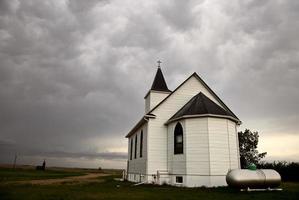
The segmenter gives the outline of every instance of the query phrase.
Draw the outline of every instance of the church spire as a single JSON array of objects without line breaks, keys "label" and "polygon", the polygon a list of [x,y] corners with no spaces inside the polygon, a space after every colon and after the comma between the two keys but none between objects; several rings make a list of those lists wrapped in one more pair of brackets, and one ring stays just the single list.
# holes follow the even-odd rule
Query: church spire
[{"label": "church spire", "polygon": [[162,63],[160,60],[156,62],[158,63],[158,68],[152,85],[151,90],[160,91],[164,91],[169,92],[170,90],[168,88],[162,72],[160,65]]}]

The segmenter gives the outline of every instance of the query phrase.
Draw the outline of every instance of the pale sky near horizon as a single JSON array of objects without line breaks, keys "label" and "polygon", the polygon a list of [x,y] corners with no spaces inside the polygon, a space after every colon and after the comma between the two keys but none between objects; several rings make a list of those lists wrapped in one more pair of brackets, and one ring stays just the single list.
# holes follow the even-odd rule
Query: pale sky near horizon
[{"label": "pale sky near horizon", "polygon": [[162,60],[162,69],[168,86],[172,90],[194,72],[197,72],[242,121],[239,131],[248,128],[259,133],[260,137],[259,150],[268,152],[266,160],[276,160],[299,161],[299,20],[299,1],[285,0],[233,0],[229,1],[213,0],[168,0],[164,1],[154,0],[139,1],[129,0],[91,0],[87,1],[73,0],[0,0],[0,163],[11,163],[16,152],[20,163],[37,165],[46,159],[49,166],[125,168],[126,164],[127,141],[124,137],[144,113],[144,96],[152,84],[158,59]]}]

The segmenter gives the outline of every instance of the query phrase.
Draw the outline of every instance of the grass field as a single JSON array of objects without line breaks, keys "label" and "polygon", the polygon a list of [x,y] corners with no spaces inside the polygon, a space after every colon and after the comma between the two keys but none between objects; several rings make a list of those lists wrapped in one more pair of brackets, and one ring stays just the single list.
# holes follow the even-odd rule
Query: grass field
[{"label": "grass field", "polygon": [[[96,178],[103,180],[100,182],[83,182],[43,185],[19,184],[15,183],[7,184],[7,181],[2,181],[0,184],[0,200],[13,199],[20,199],[25,200],[29,199],[36,200],[55,200],[100,199],[152,199],[156,200],[163,199],[219,199],[224,200],[228,199],[232,200],[237,199],[246,199],[250,200],[269,199],[273,200],[278,199],[298,199],[299,195],[299,183],[283,183],[282,185],[283,191],[267,192],[240,192],[226,187],[214,188],[180,188],[168,186],[160,186],[148,185],[132,186],[132,183],[115,181],[114,178],[119,177],[115,171],[104,171],[107,173],[111,173],[112,175]],[[15,177],[15,174],[13,180],[29,180],[29,174],[33,174],[32,178],[39,177],[45,178],[45,176],[34,175],[41,173],[34,170],[26,172],[28,176]],[[12,178],[3,178],[2,175],[10,175],[11,171],[7,169],[1,169],[1,179],[4,180],[12,180]],[[56,177],[61,178],[61,174],[70,175],[67,173],[75,173],[68,170],[60,170]],[[77,170],[76,173],[87,173],[83,170]]]},{"label": "grass field", "polygon": [[72,176],[78,176],[86,174],[82,171],[70,171],[55,169],[51,169],[44,171],[37,171],[31,168],[20,168],[16,170],[11,168],[0,168],[0,184],[1,182],[12,181],[24,180],[41,179],[45,179],[62,178]]}]

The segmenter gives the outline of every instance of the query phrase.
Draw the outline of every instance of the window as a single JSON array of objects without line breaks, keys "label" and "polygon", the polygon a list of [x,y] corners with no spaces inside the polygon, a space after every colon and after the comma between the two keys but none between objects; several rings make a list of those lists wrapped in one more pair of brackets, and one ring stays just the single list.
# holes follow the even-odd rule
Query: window
[{"label": "window", "polygon": [[141,130],[140,137],[140,157],[142,157],[143,149],[143,130]]},{"label": "window", "polygon": [[133,144],[133,138],[131,138],[130,141],[130,160],[132,160]]},{"label": "window", "polygon": [[137,135],[136,133],[135,139],[135,143],[134,156],[135,160],[137,157]]},{"label": "window", "polygon": [[181,176],[176,176],[176,183],[183,183],[183,177]]},{"label": "window", "polygon": [[174,134],[174,154],[183,154],[183,129],[181,124],[179,123],[177,123],[175,127]]}]

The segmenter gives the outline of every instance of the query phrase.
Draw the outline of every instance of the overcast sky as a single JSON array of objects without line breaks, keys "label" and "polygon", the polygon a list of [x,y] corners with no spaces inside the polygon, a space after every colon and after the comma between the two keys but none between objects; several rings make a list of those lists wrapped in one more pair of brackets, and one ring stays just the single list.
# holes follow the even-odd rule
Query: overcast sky
[{"label": "overcast sky", "polygon": [[50,166],[103,167],[123,168],[126,164],[127,141],[124,137],[144,112],[144,96],[150,87],[155,73],[158,59],[162,60],[162,69],[170,89],[174,89],[192,73],[197,72],[243,122],[239,130],[249,129],[259,131],[260,137],[259,151],[268,151],[267,160],[299,160],[299,1],[289,0],[233,0],[229,1],[217,0],[171,1],[99,0],[0,0],[0,163],[11,163],[16,152],[18,156],[18,163],[39,165],[45,157]]}]

